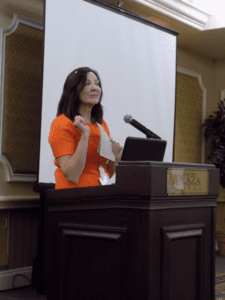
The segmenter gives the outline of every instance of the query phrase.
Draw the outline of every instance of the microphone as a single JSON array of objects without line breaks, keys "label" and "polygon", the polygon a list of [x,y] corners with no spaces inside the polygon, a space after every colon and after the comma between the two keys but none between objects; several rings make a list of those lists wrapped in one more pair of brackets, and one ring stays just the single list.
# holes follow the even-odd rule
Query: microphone
[{"label": "microphone", "polygon": [[125,114],[124,119],[125,122],[130,124],[137,129],[145,134],[147,138],[160,139],[161,139],[160,137],[144,126],[134,119],[133,119],[131,115],[126,115]]}]

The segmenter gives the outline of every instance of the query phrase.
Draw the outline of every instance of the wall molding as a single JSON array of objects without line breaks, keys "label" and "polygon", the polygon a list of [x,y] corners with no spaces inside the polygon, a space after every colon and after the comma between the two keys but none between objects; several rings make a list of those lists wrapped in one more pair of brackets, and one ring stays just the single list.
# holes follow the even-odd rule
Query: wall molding
[{"label": "wall molding", "polygon": [[[1,153],[0,158],[0,166],[1,164],[5,172],[6,180],[6,181],[11,182],[9,181],[16,182],[35,182],[37,179],[37,175],[19,174],[15,174],[12,169],[10,163],[7,158],[3,155]],[[0,142],[1,144],[1,140]]]},{"label": "wall molding", "polygon": [[19,16],[15,13],[14,12],[11,23],[7,29],[3,30],[4,31],[4,35],[6,36],[10,35],[16,31],[16,30],[20,23],[21,24],[37,29],[42,31],[43,29],[43,25],[40,23],[38,23],[31,19],[29,19],[23,16]]},{"label": "wall molding", "polygon": [[[4,271],[0,271],[0,291],[13,289],[16,288],[30,285],[31,284],[32,272],[33,267],[31,266],[32,267],[21,268]],[[19,274],[23,275],[21,276],[15,276]],[[24,278],[27,277],[28,279]]]},{"label": "wall molding", "polygon": [[14,33],[17,29],[20,24],[28,26],[43,31],[43,25],[32,20],[24,17],[19,16],[14,13],[13,16],[12,21],[10,25],[7,29],[0,29],[0,49],[2,49],[0,56],[0,63],[1,61],[0,70],[0,126],[0,163],[3,167],[5,171],[6,176],[6,180],[12,182],[35,182],[37,179],[37,175],[23,174],[18,174],[13,173],[13,171],[9,161],[2,153],[2,142],[3,122],[4,100],[4,85],[5,75],[4,77],[5,71],[5,59],[6,55],[5,51],[6,45],[6,37]]},{"label": "wall molding", "polygon": [[[197,78],[198,80],[199,85],[203,93],[202,112],[202,125],[205,121],[206,117],[206,106],[207,94],[207,90],[204,85],[202,79],[202,75],[199,73],[177,66],[177,72],[180,73]],[[204,130],[202,127],[202,144],[201,159],[201,163],[205,163],[205,150],[206,144],[204,136]]]},{"label": "wall molding", "polygon": [[0,211],[2,210],[19,209],[36,208],[40,208],[40,196],[38,193],[36,196],[18,195],[20,196],[14,195],[10,195],[0,196]]},{"label": "wall molding", "polygon": [[175,19],[190,26],[200,30],[204,30],[207,24],[210,17],[210,15],[197,9],[188,3],[180,1],[174,0],[136,0],[135,2],[140,4],[144,6],[159,12],[173,19]]}]

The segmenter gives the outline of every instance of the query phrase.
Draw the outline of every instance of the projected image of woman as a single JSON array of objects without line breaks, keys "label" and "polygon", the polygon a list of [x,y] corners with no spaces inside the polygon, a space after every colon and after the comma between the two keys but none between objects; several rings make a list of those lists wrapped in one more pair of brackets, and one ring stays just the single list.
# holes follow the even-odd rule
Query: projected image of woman
[{"label": "projected image of woman", "polygon": [[[55,159],[55,164],[57,168],[55,172],[56,189],[71,188],[79,187],[96,186],[107,183],[108,179],[114,175],[115,171],[115,166],[121,158],[123,149],[121,145],[117,143],[110,137],[110,133],[107,125],[103,118],[103,109],[101,104],[102,94],[102,87],[100,78],[97,72],[86,67],[84,68],[78,68],[69,74],[65,82],[62,95],[58,106],[57,117],[53,120],[50,131],[49,140]],[[100,156],[99,146],[102,129],[109,138],[108,145],[115,155],[115,161]]]}]

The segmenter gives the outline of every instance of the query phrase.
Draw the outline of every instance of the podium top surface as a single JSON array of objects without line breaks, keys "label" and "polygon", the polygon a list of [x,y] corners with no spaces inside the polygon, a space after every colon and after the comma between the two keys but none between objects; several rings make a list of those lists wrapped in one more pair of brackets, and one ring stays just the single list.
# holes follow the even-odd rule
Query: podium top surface
[{"label": "podium top surface", "polygon": [[71,205],[77,209],[88,209],[91,207],[97,207],[102,208],[124,206],[131,208],[131,206],[140,209],[162,209],[166,207],[170,207],[209,206],[216,206],[216,200],[219,194],[219,170],[213,165],[199,164],[154,162],[118,162],[116,174],[116,183],[112,185],[79,188],[59,190],[48,190],[47,193],[48,204],[52,207],[61,207],[61,209],[68,209]]},{"label": "podium top surface", "polygon": [[216,169],[216,166],[212,164],[200,164],[192,163],[174,162],[169,162],[151,161],[121,161],[120,160],[119,165],[128,166],[128,165],[133,166],[147,166],[151,167],[156,166],[166,168],[174,167],[177,168],[194,168],[203,169],[201,168],[208,169]]}]

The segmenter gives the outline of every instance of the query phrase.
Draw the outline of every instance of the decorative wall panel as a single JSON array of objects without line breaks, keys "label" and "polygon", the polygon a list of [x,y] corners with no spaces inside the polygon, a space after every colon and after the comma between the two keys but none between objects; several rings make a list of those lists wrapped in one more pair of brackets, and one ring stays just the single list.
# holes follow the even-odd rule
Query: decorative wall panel
[{"label": "decorative wall panel", "polygon": [[204,163],[205,159],[205,146],[203,134],[203,128],[202,124],[205,117],[205,110],[206,92],[204,87],[199,81],[202,79],[197,76],[201,74],[191,74],[195,72],[185,72],[180,68],[178,68],[177,79],[176,104],[175,131],[175,137],[174,160],[176,162],[199,163]]},{"label": "decorative wall panel", "polygon": [[0,265],[0,271],[15,269],[20,268],[29,267],[33,265],[33,261],[36,256],[37,250],[38,237],[38,233],[40,218],[39,211],[32,209],[27,209],[23,210],[13,210],[6,214],[9,214],[8,221],[8,261],[7,265]]},{"label": "decorative wall panel", "polygon": [[0,246],[1,244],[0,251],[0,267],[8,265],[9,261],[8,256],[8,222],[9,216],[8,212],[3,211],[5,212],[0,212]]},{"label": "decorative wall panel", "polygon": [[3,39],[2,72],[2,80],[1,103],[2,108],[1,115],[1,161],[8,170],[9,175],[7,181],[32,181],[36,180],[38,168],[39,142],[40,126],[39,126],[42,91],[42,28],[41,26],[20,18],[14,15],[13,21],[9,29],[2,32]]}]

